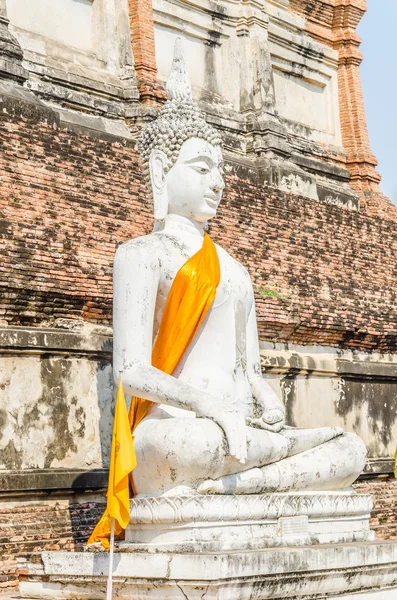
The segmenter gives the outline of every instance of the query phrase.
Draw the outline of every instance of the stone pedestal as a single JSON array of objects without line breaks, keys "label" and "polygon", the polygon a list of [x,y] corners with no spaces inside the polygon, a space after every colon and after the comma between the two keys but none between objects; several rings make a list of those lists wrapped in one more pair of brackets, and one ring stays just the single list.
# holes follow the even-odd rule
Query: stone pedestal
[{"label": "stone pedestal", "polygon": [[[368,525],[371,497],[347,492],[327,492],[323,493],[280,494],[253,496],[208,496],[145,498],[134,499],[131,504],[131,523],[126,532],[126,541],[118,544],[114,558],[113,577],[113,597],[122,600],[202,600],[271,600],[291,598],[302,600],[326,599],[363,600],[394,600],[397,596],[397,542],[374,541]],[[43,552],[41,566],[33,566],[29,576],[19,585],[22,598],[105,600],[109,558],[105,552],[70,553],[66,552]]]},{"label": "stone pedestal", "polygon": [[[291,598],[302,600],[349,598],[352,593],[354,600],[378,600],[375,591],[383,590],[379,600],[394,600],[397,596],[397,542],[363,542],[352,544],[323,545],[234,552],[208,553],[164,553],[126,552],[115,555],[113,575],[113,597],[122,600],[200,600],[271,600]],[[42,576],[31,577],[20,585],[21,597],[26,598],[102,600],[106,598],[106,587],[108,564],[108,555],[104,553],[86,553],[44,552],[43,556],[44,572]]]},{"label": "stone pedestal", "polygon": [[214,552],[286,546],[338,543],[373,540],[374,536],[368,527],[372,501],[371,496],[357,494],[353,492],[303,492],[259,495],[236,495],[141,498],[131,500],[131,521],[126,531],[125,544],[130,549],[151,552],[163,551],[170,552],[188,552],[207,551]]}]

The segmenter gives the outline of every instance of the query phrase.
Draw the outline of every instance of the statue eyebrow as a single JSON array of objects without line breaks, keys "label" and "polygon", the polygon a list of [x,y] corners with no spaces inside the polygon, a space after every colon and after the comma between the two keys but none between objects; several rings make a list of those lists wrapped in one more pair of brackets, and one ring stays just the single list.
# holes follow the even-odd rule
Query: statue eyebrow
[{"label": "statue eyebrow", "polygon": [[207,163],[210,168],[214,163],[214,161],[209,157],[205,155],[200,155],[193,158],[189,159],[185,161],[186,164],[190,164],[199,161],[203,161]]}]

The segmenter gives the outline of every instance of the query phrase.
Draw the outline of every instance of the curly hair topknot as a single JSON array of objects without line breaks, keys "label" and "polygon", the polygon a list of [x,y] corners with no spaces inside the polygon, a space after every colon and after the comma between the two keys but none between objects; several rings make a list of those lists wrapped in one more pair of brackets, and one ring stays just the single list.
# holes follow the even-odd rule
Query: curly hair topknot
[{"label": "curly hair topknot", "polygon": [[204,115],[193,100],[182,99],[173,99],[166,102],[159,112],[157,118],[143,129],[140,140],[139,149],[143,160],[146,178],[149,178],[149,158],[154,149],[164,152],[168,160],[166,170],[170,169],[177,160],[182,144],[188,139],[196,137],[201,138],[215,146],[222,146],[222,141],[218,132],[205,121]]}]

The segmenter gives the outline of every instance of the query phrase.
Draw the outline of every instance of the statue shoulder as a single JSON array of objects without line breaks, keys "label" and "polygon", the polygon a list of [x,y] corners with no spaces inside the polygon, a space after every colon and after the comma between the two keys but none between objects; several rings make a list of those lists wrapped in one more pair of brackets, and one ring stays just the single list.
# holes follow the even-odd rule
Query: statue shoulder
[{"label": "statue shoulder", "polygon": [[222,259],[235,267],[234,268],[238,270],[242,275],[245,278],[251,283],[251,278],[249,273],[247,269],[237,260],[233,257],[223,248],[217,244],[215,244],[217,249],[219,258],[222,263]]},{"label": "statue shoulder", "polygon": [[120,245],[117,250],[115,256],[115,263],[119,263],[128,260],[129,262],[139,260],[140,263],[153,265],[154,263],[158,263],[159,249],[160,245],[158,236],[155,234],[149,234],[144,236],[138,237],[127,241]]}]

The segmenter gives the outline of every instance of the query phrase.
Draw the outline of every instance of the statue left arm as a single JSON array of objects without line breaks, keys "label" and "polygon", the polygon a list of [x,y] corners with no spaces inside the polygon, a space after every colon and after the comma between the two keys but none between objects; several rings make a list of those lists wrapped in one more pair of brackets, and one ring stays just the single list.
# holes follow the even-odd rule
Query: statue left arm
[{"label": "statue left arm", "polygon": [[248,424],[276,432],[280,431],[285,424],[285,407],[265,379],[263,379],[261,370],[259,344],[254,296],[252,288],[252,298],[251,305],[247,321],[246,342],[247,373],[252,395],[256,405],[258,414],[256,418],[250,420]]}]

